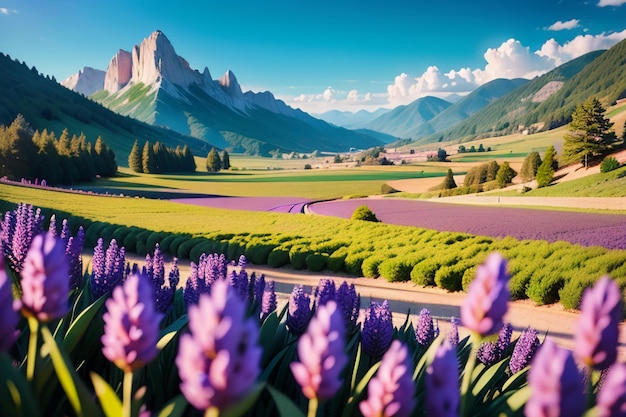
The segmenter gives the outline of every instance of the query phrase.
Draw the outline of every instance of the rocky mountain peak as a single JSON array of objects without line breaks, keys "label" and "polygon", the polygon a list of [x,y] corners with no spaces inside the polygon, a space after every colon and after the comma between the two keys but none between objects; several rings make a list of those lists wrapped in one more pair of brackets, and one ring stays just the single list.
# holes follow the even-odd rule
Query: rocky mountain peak
[{"label": "rocky mountain peak", "polygon": [[82,70],[64,80],[64,81],[60,84],[67,88],[88,96],[102,89],[106,73],[104,71],[85,66]]},{"label": "rocky mountain peak", "polygon": [[227,70],[225,74],[218,80],[219,84],[232,95],[237,96],[241,96],[242,92],[241,88],[234,73],[230,70]]}]

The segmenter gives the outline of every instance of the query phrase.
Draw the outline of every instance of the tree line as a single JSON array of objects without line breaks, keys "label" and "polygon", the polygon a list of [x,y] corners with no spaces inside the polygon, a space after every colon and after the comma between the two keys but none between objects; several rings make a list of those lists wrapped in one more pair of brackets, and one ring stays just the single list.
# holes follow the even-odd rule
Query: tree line
[{"label": "tree line", "polygon": [[191,151],[186,144],[182,148],[178,146],[174,149],[166,146],[162,143],[158,141],[152,144],[148,141],[146,141],[141,151],[137,140],[135,141],[128,158],[129,167],[133,172],[154,174],[155,173],[174,173],[195,172],[196,168],[195,160]]},{"label": "tree line", "polygon": [[49,185],[69,185],[79,182],[87,182],[92,181],[97,177],[110,177],[115,175],[117,171],[117,165],[114,152],[103,140],[99,135],[93,147],[82,132],[79,136],[69,134],[66,127],[58,139],[54,132],[33,130],[22,115],[18,115],[9,126],[0,125],[0,177],[6,177],[12,180],[44,181]]}]

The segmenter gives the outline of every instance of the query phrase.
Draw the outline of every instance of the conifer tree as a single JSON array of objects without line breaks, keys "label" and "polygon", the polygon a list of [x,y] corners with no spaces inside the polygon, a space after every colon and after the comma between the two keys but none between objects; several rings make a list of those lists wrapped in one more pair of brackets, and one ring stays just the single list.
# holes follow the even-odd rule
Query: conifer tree
[{"label": "conifer tree", "polygon": [[207,156],[206,163],[207,171],[210,172],[218,172],[220,171],[222,166],[221,161],[219,154],[215,149],[216,148],[211,148]]},{"label": "conifer tree", "polygon": [[223,151],[222,160],[222,169],[226,170],[230,169],[231,165],[230,164],[230,160],[228,152],[225,150]]},{"label": "conifer tree", "polygon": [[444,180],[441,188],[445,190],[450,189],[457,188],[457,185],[454,179],[452,170],[448,168],[447,174]]},{"label": "conifer tree", "polygon": [[555,163],[558,169],[558,163],[556,160],[556,152],[554,146],[550,146],[546,151],[542,162],[537,171],[536,176],[537,185],[539,188],[544,187],[548,185],[552,182],[554,176],[555,170]]},{"label": "conifer tree", "polygon": [[155,173],[155,160],[153,148],[147,140],[143,148],[142,157],[142,169],[144,173]]},{"label": "conifer tree", "polygon": [[524,182],[534,180],[538,169],[542,162],[539,153],[534,151],[529,154],[525,158],[520,172],[520,176]]},{"label": "conifer tree", "polygon": [[510,167],[509,163],[505,161],[500,167],[496,176],[496,181],[499,186],[503,187],[511,183],[513,178],[517,175],[517,172]]},{"label": "conifer tree", "polygon": [[129,168],[134,172],[140,173],[143,172],[142,157],[142,153],[140,153],[138,145],[138,140],[136,139],[130,152],[128,160]]}]

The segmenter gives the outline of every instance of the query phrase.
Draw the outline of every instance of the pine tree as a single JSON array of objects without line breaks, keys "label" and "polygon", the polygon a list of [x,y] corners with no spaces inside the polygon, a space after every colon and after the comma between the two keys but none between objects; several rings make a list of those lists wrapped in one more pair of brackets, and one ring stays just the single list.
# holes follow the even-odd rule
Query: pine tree
[{"label": "pine tree", "polygon": [[535,179],[536,174],[538,169],[542,162],[539,153],[534,151],[528,154],[524,160],[520,173],[521,178],[525,182]]},{"label": "pine tree", "polygon": [[509,163],[505,161],[500,167],[496,176],[496,181],[499,186],[503,187],[510,183],[511,183],[512,179],[517,175],[517,172],[510,167]]},{"label": "pine tree", "polygon": [[218,172],[220,171],[222,166],[219,154],[215,149],[216,148],[211,148],[207,156],[206,163],[207,171],[210,172]]},{"label": "pine tree", "polygon": [[580,161],[587,168],[589,164],[589,159],[606,154],[610,150],[617,137],[612,129],[613,125],[608,118],[604,117],[605,110],[600,101],[596,98],[591,98],[577,106],[572,116],[572,121],[567,129],[572,133],[564,134],[563,155],[566,162]]},{"label": "pine tree", "polygon": [[140,173],[143,172],[142,155],[139,150],[138,144],[138,140],[135,140],[128,159],[129,168],[134,172]]},{"label": "pine tree", "polygon": [[226,170],[230,169],[231,165],[230,164],[230,160],[228,152],[225,150],[223,151],[222,160],[222,169]]},{"label": "pine tree", "polygon": [[448,168],[447,174],[444,180],[441,188],[445,190],[450,189],[457,188],[457,185],[454,179],[452,170]]},{"label": "pine tree", "polygon": [[155,173],[155,160],[153,148],[147,140],[143,148],[142,157],[142,169],[144,173]]},{"label": "pine tree", "polygon": [[555,170],[555,163],[558,169],[558,163],[556,159],[556,152],[554,146],[550,146],[546,151],[544,158],[542,162],[537,171],[536,176],[537,186],[540,188],[544,187],[548,185],[552,182],[554,176]]}]

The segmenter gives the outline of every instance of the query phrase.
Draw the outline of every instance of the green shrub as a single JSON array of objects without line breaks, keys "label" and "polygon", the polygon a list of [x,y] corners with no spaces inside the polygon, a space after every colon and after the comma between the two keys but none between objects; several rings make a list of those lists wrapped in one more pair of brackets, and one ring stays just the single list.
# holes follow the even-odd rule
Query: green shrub
[{"label": "green shrub", "polygon": [[148,253],[147,242],[148,237],[152,234],[152,231],[148,230],[142,230],[137,234],[136,239],[136,248],[135,252],[139,255],[144,256]]},{"label": "green shrub", "polygon": [[131,229],[125,226],[120,226],[115,229],[111,237],[116,240],[120,246],[123,246],[123,243],[125,238],[131,231]]},{"label": "green shrub", "polygon": [[311,252],[307,246],[301,245],[297,245],[292,247],[289,253],[291,265],[296,270],[302,270],[307,268],[306,262],[306,258]]},{"label": "green shrub", "polygon": [[161,246],[160,242],[162,242],[164,238],[168,236],[170,234],[166,232],[152,232],[148,237],[146,241],[146,249],[148,253],[153,253],[156,245],[158,242],[161,249]]},{"label": "green shrub", "polygon": [[454,265],[445,265],[439,268],[435,274],[434,280],[436,285],[441,288],[450,291],[460,291],[462,288],[462,281],[465,270],[469,268],[469,265],[465,262],[461,262]]},{"label": "green shrub", "polygon": [[559,301],[559,292],[564,285],[565,280],[559,271],[544,271],[540,269],[539,271],[535,271],[531,277],[527,291],[527,294],[529,298],[539,305],[551,304]]},{"label": "green shrub", "polygon": [[192,238],[188,235],[177,235],[171,242],[168,248],[168,253],[175,256],[178,252],[178,249],[181,244],[186,241]]},{"label": "green shrub", "polygon": [[347,247],[343,246],[333,252],[329,257],[327,261],[327,267],[330,271],[337,272],[342,272],[345,268],[345,260],[347,256],[348,252]]},{"label": "green shrub", "polygon": [[257,241],[252,241],[246,246],[245,255],[248,261],[254,264],[261,265],[267,264],[269,254],[273,251],[277,244],[267,242]]},{"label": "green shrub", "polygon": [[380,275],[378,268],[378,266],[387,258],[380,255],[374,255],[369,257],[364,260],[361,267],[362,271],[364,277],[373,278],[378,278]]},{"label": "green shrub", "polygon": [[528,298],[527,293],[532,274],[534,273],[535,269],[534,265],[529,265],[525,267],[522,266],[518,269],[514,270],[511,267],[510,271],[511,277],[509,282],[510,296],[512,300],[519,300]]},{"label": "green shrub", "polygon": [[349,253],[344,260],[346,272],[354,276],[363,276],[362,265],[365,259],[372,255],[372,252],[366,251],[358,251],[354,253]]},{"label": "green shrub", "polygon": [[160,243],[160,247],[162,252],[165,253],[172,254],[170,251],[170,246],[174,239],[175,239],[179,236],[176,234],[168,234]]},{"label": "green shrub", "polygon": [[327,260],[329,256],[328,254],[324,253],[315,252],[310,254],[305,257],[305,262],[309,271],[316,272],[320,272],[325,270],[327,266]]},{"label": "green shrub", "polygon": [[410,274],[411,281],[417,285],[424,286],[435,286],[435,275],[437,271],[440,267],[440,263],[436,259],[432,258],[427,258],[414,266]]},{"label": "green shrub", "polygon": [[289,251],[285,249],[275,248],[269,253],[267,261],[268,266],[275,268],[281,267],[286,265],[290,263]]},{"label": "green shrub", "polygon": [[237,261],[241,255],[245,255],[246,243],[245,241],[239,240],[241,239],[236,237],[229,240],[227,249],[226,254],[227,259]]},{"label": "green shrub", "polygon": [[380,275],[390,282],[400,282],[409,281],[411,278],[411,272],[415,263],[410,261],[409,259],[391,258],[392,259],[387,259],[378,265],[378,271]]},{"label": "green shrub", "polygon": [[600,166],[600,172],[602,173],[606,173],[614,170],[620,167],[620,164],[615,157],[611,156],[607,156],[602,162]]},{"label": "green shrub", "polygon": [[136,248],[137,236],[141,230],[135,227],[131,227],[129,232],[124,239],[123,244],[125,248],[126,252],[136,253]]},{"label": "green shrub", "polygon": [[397,190],[386,183],[383,183],[381,186],[381,194],[387,194],[396,193],[399,191]]},{"label": "green shrub", "polygon": [[586,276],[582,276],[573,278],[567,281],[559,293],[560,302],[565,309],[578,309],[584,291],[595,283],[595,279]]},{"label": "green shrub", "polygon": [[476,274],[477,269],[477,265],[475,265],[468,267],[464,272],[462,278],[462,283],[461,281],[462,289],[463,291],[467,292],[471,283],[474,279]]},{"label": "green shrub", "polygon": [[210,254],[214,253],[213,250],[213,246],[212,242],[205,238],[198,238],[197,243],[193,246],[189,252],[189,259],[197,264],[199,261],[199,259],[202,254]]},{"label": "green shrub", "polygon": [[353,213],[351,219],[354,220],[360,220],[374,222],[379,222],[379,221],[376,216],[371,210],[368,206],[365,205],[357,207]]},{"label": "green shrub", "polygon": [[206,239],[201,237],[195,237],[197,238],[192,238],[185,241],[180,244],[177,251],[177,257],[180,259],[190,259],[190,253],[193,248],[198,244],[206,241]]}]

